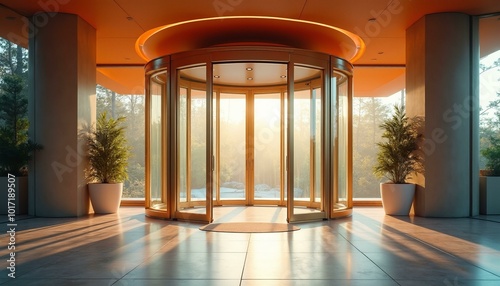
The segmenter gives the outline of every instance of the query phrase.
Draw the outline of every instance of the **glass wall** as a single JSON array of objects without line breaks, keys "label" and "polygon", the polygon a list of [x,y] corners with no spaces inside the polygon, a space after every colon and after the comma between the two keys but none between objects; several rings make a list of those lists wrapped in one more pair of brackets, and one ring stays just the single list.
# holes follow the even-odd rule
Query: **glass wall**
[{"label": "glass wall", "polygon": [[[28,50],[23,47],[0,37],[0,142],[1,151],[0,166],[0,176],[7,176],[7,173],[12,173],[17,176],[27,176],[27,167],[21,162],[12,161],[12,152],[28,141],[28,131],[29,127],[28,112]],[[21,199],[21,205],[26,207],[19,208],[18,211],[22,208],[27,208],[27,200]],[[2,213],[7,214],[6,204],[2,206]],[[16,113],[14,119],[12,112],[14,109]],[[4,148],[9,146],[12,148]]]},{"label": "glass wall", "polygon": [[28,50],[24,47],[16,44],[4,38],[0,37],[0,79],[8,75],[14,75],[18,76],[23,79],[24,84],[27,86],[28,58]]},{"label": "glass wall", "polygon": [[373,166],[375,165],[377,150],[376,144],[382,140],[382,131],[379,126],[383,121],[391,115],[395,104],[404,104],[405,100],[405,95],[404,90],[395,93],[389,96],[369,97],[353,97],[353,190],[354,201],[360,201],[375,200],[380,199],[380,195],[379,184],[387,179],[385,178],[378,178],[373,173]]},{"label": "glass wall", "polygon": [[496,155],[500,149],[500,117],[500,39],[497,34],[500,29],[500,15],[482,18],[479,21],[479,31],[480,53],[479,74],[480,94],[479,98],[480,102],[480,130],[479,134],[480,138],[480,170],[489,169],[488,160],[484,155],[488,155],[488,150],[492,151],[490,154]]},{"label": "glass wall", "polygon": [[219,194],[220,200],[245,200],[247,195],[246,190],[246,140],[247,142],[246,130],[247,122],[246,93],[237,93],[221,92],[217,99],[219,108],[216,114],[219,133],[217,134],[218,142],[216,146],[218,154],[215,156],[218,158],[217,179],[219,183],[216,193]]},{"label": "glass wall", "polygon": [[144,94],[120,94],[101,85],[97,85],[96,90],[97,100],[96,98],[97,114],[105,112],[110,116],[114,118],[125,117],[124,125],[127,141],[131,148],[131,156],[128,163],[128,174],[129,178],[124,182],[123,199],[139,199],[144,200],[145,196],[144,190],[145,188],[145,153],[144,137],[145,133],[144,129],[145,119],[145,98]]},{"label": "glass wall", "polygon": [[282,149],[283,143],[281,134],[283,130],[282,121],[282,95],[279,91],[274,93],[260,93],[254,94],[254,154],[254,198],[256,201],[263,200],[275,200],[282,201],[284,197],[282,181],[284,176],[282,168],[282,161],[284,150]]},{"label": "glass wall", "polygon": [[379,126],[387,118],[392,114],[394,105],[405,105],[405,67],[393,66],[379,66],[375,67],[357,67],[354,72],[353,90],[352,119],[353,141],[352,147],[353,149],[353,167],[352,178],[354,203],[359,204],[376,204],[380,199],[380,183],[386,181],[388,178],[379,178],[373,174],[373,168],[376,162],[377,146],[376,144],[382,140],[382,131]]}]

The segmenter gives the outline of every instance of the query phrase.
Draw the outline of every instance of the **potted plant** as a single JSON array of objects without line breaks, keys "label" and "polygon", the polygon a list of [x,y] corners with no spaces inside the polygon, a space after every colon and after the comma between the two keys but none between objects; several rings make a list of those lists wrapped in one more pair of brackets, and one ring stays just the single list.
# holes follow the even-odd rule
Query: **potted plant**
[{"label": "potted plant", "polygon": [[417,118],[408,118],[404,110],[404,106],[400,106],[394,105],[394,114],[380,125],[383,131],[382,137],[385,141],[377,143],[378,147],[377,161],[374,170],[375,175],[388,178],[390,182],[381,183],[380,188],[382,201],[385,213],[391,215],[408,215],[413,201],[415,190],[415,184],[408,183],[408,181],[414,173],[423,171],[422,158],[417,151],[419,148],[419,138],[418,129],[422,122]]},{"label": "potted plant", "polygon": [[28,101],[24,93],[25,84],[23,80],[20,76],[13,74],[7,74],[2,79],[0,83],[0,195],[3,201],[4,198],[13,198],[9,202],[0,204],[0,214],[12,213],[14,209],[16,214],[23,214],[28,212],[27,167],[28,163],[31,159],[34,151],[41,149],[41,145],[32,142],[28,137],[28,131],[29,123],[27,115]]},{"label": "potted plant", "polygon": [[95,128],[91,128],[85,133],[88,149],[89,166],[86,171],[86,177],[89,183],[88,185],[90,198],[95,213],[117,213],[121,200],[123,189],[123,182],[128,178],[127,169],[130,150],[125,137],[125,128],[122,124],[126,117],[119,117],[118,119],[108,118],[105,112],[98,116]]},{"label": "potted plant", "polygon": [[488,139],[488,146],[481,150],[481,154],[487,161],[485,170],[480,170],[480,214],[500,214],[500,138],[497,131],[487,137]]}]

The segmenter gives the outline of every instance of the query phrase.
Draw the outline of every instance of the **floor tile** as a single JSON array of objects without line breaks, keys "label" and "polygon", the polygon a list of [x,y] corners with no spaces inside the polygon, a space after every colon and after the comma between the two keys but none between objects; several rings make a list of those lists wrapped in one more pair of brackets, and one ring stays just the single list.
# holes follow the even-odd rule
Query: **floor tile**
[{"label": "floor tile", "polygon": [[204,279],[200,280],[179,280],[157,279],[123,279],[119,281],[113,286],[166,286],[164,285],[173,286],[240,286],[240,279],[234,280],[208,280]]},{"label": "floor tile", "polygon": [[314,280],[243,280],[241,286],[301,286],[305,285],[310,286],[333,286],[331,285],[340,286],[372,286],[376,285],[391,286],[395,286],[400,285],[392,280],[372,280],[374,279],[366,280],[319,280]]},{"label": "floor tile", "polygon": [[391,277],[396,280],[426,280],[439,281],[452,280],[456,278],[460,280],[493,280],[500,279],[500,277],[454,256],[435,250],[436,251],[416,252],[404,252],[366,253],[367,257],[376,264]]},{"label": "floor tile", "polygon": [[175,253],[164,252],[153,256],[126,275],[125,279],[180,279],[195,280],[240,279],[242,274],[243,266],[246,253],[196,253],[192,252],[188,255],[179,252]]},{"label": "floor tile", "polygon": [[361,253],[310,253],[306,252],[296,253],[295,252],[278,254],[273,253],[271,254],[257,252],[259,253],[249,253],[245,265],[245,269],[243,275],[243,279],[257,279],[272,280],[276,279],[285,280],[289,279],[293,280],[316,279],[371,279],[375,280],[384,279],[391,279],[387,275]]}]

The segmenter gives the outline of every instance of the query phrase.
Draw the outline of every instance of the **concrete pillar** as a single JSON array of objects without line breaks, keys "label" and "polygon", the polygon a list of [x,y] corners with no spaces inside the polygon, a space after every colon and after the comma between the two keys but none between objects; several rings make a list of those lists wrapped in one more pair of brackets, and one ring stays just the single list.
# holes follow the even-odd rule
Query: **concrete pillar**
[{"label": "concrete pillar", "polygon": [[30,137],[44,146],[43,150],[37,152],[29,170],[29,213],[38,216],[56,217],[81,216],[89,213],[90,206],[84,172],[86,161],[78,133],[83,124],[90,124],[95,118],[96,74],[96,33],[94,28],[76,15],[51,13],[35,15],[32,19],[34,29],[29,43],[30,75],[30,98],[29,105],[30,123]]},{"label": "concrete pillar", "polygon": [[477,96],[473,91],[474,62],[472,42],[472,21],[470,16],[458,13],[439,13],[425,16],[408,28],[406,36],[406,71],[407,113],[410,117],[416,115],[425,117],[425,126],[423,132],[425,139],[423,146],[425,161],[425,175],[416,178],[417,188],[414,209],[416,215],[430,217],[469,217],[473,211],[472,202],[474,193],[478,192],[477,160],[478,153],[475,138],[478,128],[474,119],[478,115]]}]

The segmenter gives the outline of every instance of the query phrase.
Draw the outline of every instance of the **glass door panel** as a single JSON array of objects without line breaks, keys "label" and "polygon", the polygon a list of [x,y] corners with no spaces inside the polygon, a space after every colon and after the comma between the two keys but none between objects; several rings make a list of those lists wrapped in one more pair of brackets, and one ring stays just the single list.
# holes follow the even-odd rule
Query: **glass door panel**
[{"label": "glass door panel", "polygon": [[348,183],[348,165],[349,161],[348,156],[349,136],[348,131],[349,126],[348,117],[349,113],[348,96],[348,84],[347,77],[339,73],[335,73],[335,77],[332,78],[332,82],[336,84],[332,87],[336,90],[337,99],[338,103],[337,102],[338,125],[336,137],[337,158],[333,176],[336,178],[335,183],[336,191],[333,200],[333,211],[336,212],[343,211],[350,208],[349,201],[350,196],[348,192],[349,188]]},{"label": "glass door panel", "polygon": [[322,91],[321,87],[313,87],[311,91],[311,104],[314,110],[311,113],[311,122],[313,123],[313,127],[311,131],[311,135],[315,138],[311,141],[312,158],[314,158],[314,164],[312,174],[313,180],[313,187],[314,191],[311,194],[311,201],[315,203],[321,203],[322,198],[323,194],[322,191],[324,188],[322,184],[322,179],[324,174],[322,167],[323,162],[322,145],[323,136],[322,133],[323,126],[322,122],[323,106],[322,97],[321,99]]},{"label": "glass door panel", "polygon": [[310,90],[296,90],[294,96],[294,119],[293,123],[294,129],[294,193],[294,200],[306,202],[309,201],[311,191],[314,191],[311,174],[313,172],[311,162],[312,157],[311,142],[314,138],[311,133],[314,127],[311,121],[311,110]]},{"label": "glass door panel", "polygon": [[209,125],[207,104],[210,99],[206,90],[206,84],[197,77],[197,81],[190,80],[195,76],[205,78],[206,70],[205,66],[183,69],[178,71],[177,126],[178,145],[177,146],[177,170],[178,174],[177,191],[177,200],[176,217],[182,219],[206,221],[210,221],[209,214],[209,209],[212,203],[207,202],[208,193],[207,186],[207,172],[211,172],[211,170],[207,170],[208,138],[207,130]]},{"label": "glass door panel", "polygon": [[179,90],[179,98],[178,102],[179,106],[178,125],[179,123],[178,134],[179,145],[178,152],[178,167],[179,175],[178,190],[178,194],[179,206],[184,207],[188,206],[188,201],[190,201],[191,193],[187,191],[190,187],[188,183],[189,176],[188,167],[188,98],[188,89],[181,87]]},{"label": "glass door panel", "polygon": [[271,93],[267,94],[254,94],[254,201],[272,200],[281,202],[283,200],[282,177],[283,172],[281,163],[283,155],[282,150],[282,135],[281,93]]},{"label": "glass door panel", "polygon": [[154,210],[167,211],[167,195],[163,190],[162,179],[163,169],[162,159],[164,153],[162,149],[162,119],[164,115],[162,112],[162,103],[163,93],[165,90],[166,72],[152,76],[150,88],[150,95],[148,104],[149,114],[149,120],[148,124],[149,132],[149,139],[148,137],[149,149],[148,161],[149,167],[149,187],[148,207]]},{"label": "glass door panel", "polygon": [[206,125],[207,112],[206,105],[206,92],[202,90],[191,89],[190,104],[189,103],[190,113],[190,133],[188,137],[189,139],[189,149],[188,149],[190,164],[189,188],[191,197],[191,206],[203,206],[203,210],[207,196],[206,179],[206,151],[207,153],[206,145],[207,132]]},{"label": "glass door panel", "polygon": [[323,207],[323,190],[322,186],[323,174],[323,124],[324,120],[323,103],[324,98],[323,93],[323,70],[298,66],[294,66],[294,74],[298,79],[297,75],[308,75],[308,80],[294,82],[294,95],[289,99],[293,101],[288,106],[294,110],[289,114],[292,118],[290,127],[293,135],[287,140],[292,140],[293,145],[291,165],[293,178],[288,181],[293,182],[293,186],[288,186],[288,191],[293,192],[292,201],[288,202],[289,214],[288,221],[294,221],[320,219],[327,217]]},{"label": "glass door panel", "polygon": [[218,151],[217,170],[219,182],[219,188],[218,192],[220,201],[237,200],[242,201],[246,200],[246,141],[246,94],[228,93],[220,93],[218,115],[219,113],[218,124]]}]

